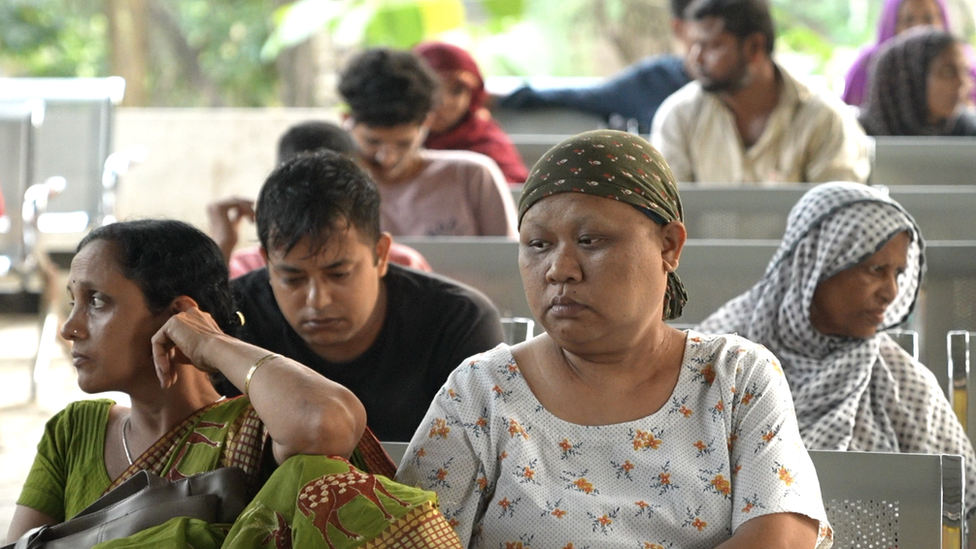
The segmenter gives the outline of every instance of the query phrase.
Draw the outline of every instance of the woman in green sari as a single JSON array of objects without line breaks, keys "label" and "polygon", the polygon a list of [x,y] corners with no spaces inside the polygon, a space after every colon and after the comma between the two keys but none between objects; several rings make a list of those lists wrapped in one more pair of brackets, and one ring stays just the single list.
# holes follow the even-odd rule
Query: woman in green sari
[{"label": "woman in green sari", "polygon": [[[8,531],[8,541],[14,541],[35,527],[63,522],[142,469],[172,480],[226,466],[237,466],[245,471],[255,492],[265,485],[234,525],[210,525],[194,519],[178,518],[125,539],[103,543],[97,547],[187,546],[200,547],[291,547],[350,547],[360,546],[364,541],[407,529],[428,535],[447,522],[435,511],[433,495],[361,471],[392,475],[391,464],[367,428],[364,407],[350,391],[298,363],[228,336],[242,320],[234,309],[227,281],[227,270],[217,245],[201,231],[178,221],[146,220],[111,224],[94,230],[81,241],[71,265],[68,284],[73,306],[60,334],[72,344],[71,355],[81,389],[89,393],[116,391],[130,395],[130,408],[106,399],[73,402],[48,422]],[[376,488],[364,498],[333,498],[328,514],[308,501],[327,501],[329,484],[353,477]],[[210,375],[220,372],[246,396],[224,400],[213,387]]]}]

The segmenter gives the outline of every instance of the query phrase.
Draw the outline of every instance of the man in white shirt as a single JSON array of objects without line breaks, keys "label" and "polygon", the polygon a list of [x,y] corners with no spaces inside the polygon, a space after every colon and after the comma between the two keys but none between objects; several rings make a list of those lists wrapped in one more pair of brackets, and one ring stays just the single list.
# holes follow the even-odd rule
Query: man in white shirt
[{"label": "man in white shirt", "polygon": [[678,181],[731,185],[772,185],[789,182],[866,181],[870,170],[867,140],[853,113],[838,98],[815,90],[800,82],[772,59],[774,32],[768,4],[765,0],[696,0],[687,8],[685,30],[690,47],[688,60],[696,79],[667,98],[656,114],[652,125],[651,142],[663,154]]}]

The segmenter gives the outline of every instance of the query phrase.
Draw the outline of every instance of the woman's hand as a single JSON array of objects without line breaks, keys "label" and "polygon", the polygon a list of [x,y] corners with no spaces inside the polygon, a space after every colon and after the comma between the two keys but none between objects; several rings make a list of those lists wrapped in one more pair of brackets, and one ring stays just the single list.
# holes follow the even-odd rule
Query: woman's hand
[{"label": "woman's hand", "polygon": [[303,365],[286,357],[278,356],[252,372],[252,366],[269,354],[268,350],[243,342],[223,333],[210,315],[200,310],[194,300],[187,296],[180,296],[173,301],[172,315],[152,338],[152,351],[157,376],[163,388],[169,388],[177,379],[177,365],[190,364],[205,372],[219,372],[242,391],[246,388],[248,373],[252,376],[248,397],[272,438],[274,455],[279,464],[292,455],[301,454],[350,456],[362,436],[366,423],[365,408],[351,391]]},{"label": "woman's hand", "polygon": [[153,357],[157,376],[163,388],[169,388],[176,380],[176,372],[173,364],[188,363],[207,373],[213,373],[218,370],[210,365],[205,349],[207,343],[215,339],[227,337],[220,329],[210,315],[201,311],[190,298],[179,298],[173,303],[177,310],[157,332],[152,339]]}]

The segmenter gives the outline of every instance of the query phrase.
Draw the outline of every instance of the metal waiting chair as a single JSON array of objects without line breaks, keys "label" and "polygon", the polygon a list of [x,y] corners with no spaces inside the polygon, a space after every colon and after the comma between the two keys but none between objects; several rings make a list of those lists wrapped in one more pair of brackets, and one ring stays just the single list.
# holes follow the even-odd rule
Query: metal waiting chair
[{"label": "metal waiting chair", "polygon": [[44,124],[37,128],[34,150],[31,156],[31,169],[36,180],[42,181],[52,177],[62,177],[68,182],[61,194],[52,200],[37,221],[39,233],[79,234],[113,219],[115,183],[108,160],[111,154],[115,107],[123,98],[125,82],[121,77],[103,78],[0,78],[0,102],[42,100],[45,106]]},{"label": "metal waiting chair", "polygon": [[399,466],[406,452],[409,442],[398,442],[384,441],[386,442],[381,442],[382,446],[395,464]]},{"label": "metal waiting chair", "polygon": [[919,358],[919,335],[917,331],[908,329],[892,328],[885,332],[917,361]]},{"label": "metal waiting chair", "polygon": [[828,519],[834,531],[834,548],[965,548],[965,476],[962,456],[946,455],[811,450],[810,455],[816,467]]},{"label": "metal waiting chair", "polygon": [[971,385],[969,378],[971,370],[970,365],[971,356],[970,351],[970,343],[974,332],[963,330],[952,330],[947,333],[946,340],[948,360],[947,365],[949,384],[947,388],[949,400],[957,417],[971,441],[976,440],[976,407],[970,407],[968,401],[968,390]]},{"label": "metal waiting chair", "polygon": [[57,320],[53,305],[58,292],[56,271],[48,257],[37,245],[38,219],[45,209],[49,200],[63,189],[63,178],[52,178],[40,183],[35,183],[34,159],[37,131],[44,119],[46,106],[43,101],[33,99],[24,101],[0,101],[0,180],[7,210],[0,220],[0,303],[4,312],[37,314],[41,333],[32,364],[29,402],[36,400],[39,379],[47,368],[56,336]]},{"label": "metal waiting chair", "polygon": [[504,335],[505,343],[512,345],[523,342],[528,341],[534,337],[535,333],[535,322],[532,318],[524,317],[502,317],[501,322]]}]

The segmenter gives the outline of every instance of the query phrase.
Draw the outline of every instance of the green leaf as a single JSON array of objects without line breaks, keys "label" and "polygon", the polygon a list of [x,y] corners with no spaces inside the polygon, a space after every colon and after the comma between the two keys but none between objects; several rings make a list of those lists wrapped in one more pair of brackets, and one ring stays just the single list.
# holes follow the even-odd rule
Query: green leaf
[{"label": "green leaf", "polygon": [[480,3],[483,9],[494,19],[515,18],[520,18],[524,16],[525,12],[525,5],[523,0],[481,0]]},{"label": "green leaf", "polygon": [[416,3],[397,2],[385,5],[376,10],[366,29],[365,40],[367,46],[387,46],[401,48],[408,48],[421,41],[424,35],[423,16],[419,7]]},{"label": "green leaf", "polygon": [[282,50],[299,44],[307,40],[334,21],[343,11],[342,1],[334,0],[300,0],[291,4],[277,9],[273,16],[276,23],[274,30],[265,42],[261,50],[260,57],[265,62],[273,60]]}]

